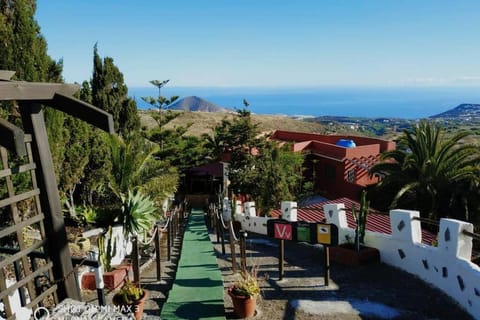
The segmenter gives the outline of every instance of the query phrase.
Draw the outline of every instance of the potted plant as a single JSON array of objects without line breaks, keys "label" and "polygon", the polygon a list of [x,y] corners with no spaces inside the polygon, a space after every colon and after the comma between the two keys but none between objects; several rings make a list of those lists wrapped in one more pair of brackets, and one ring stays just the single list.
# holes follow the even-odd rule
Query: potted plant
[{"label": "potted plant", "polygon": [[358,210],[354,207],[352,207],[352,214],[355,221],[356,222],[354,243],[351,243],[349,237],[347,237],[347,243],[342,245],[330,248],[329,253],[331,260],[338,263],[348,265],[359,265],[374,262],[378,262],[380,258],[379,251],[375,248],[367,247],[364,242],[367,219],[369,211],[369,202],[366,198],[366,192],[364,189],[361,194],[360,205]]},{"label": "potted plant", "polygon": [[118,292],[114,295],[112,300],[114,305],[117,306],[122,313],[133,313],[136,320],[142,319],[144,306],[145,301],[148,295],[147,291],[139,286],[132,282],[127,278],[126,280]]},{"label": "potted plant", "polygon": [[260,287],[259,283],[260,279],[257,277],[258,273],[258,268],[253,266],[250,272],[245,270],[240,273],[240,277],[232,286],[228,288],[228,293],[232,300],[234,308],[234,312],[238,317],[243,318],[253,317],[255,313],[257,297],[260,295]]}]

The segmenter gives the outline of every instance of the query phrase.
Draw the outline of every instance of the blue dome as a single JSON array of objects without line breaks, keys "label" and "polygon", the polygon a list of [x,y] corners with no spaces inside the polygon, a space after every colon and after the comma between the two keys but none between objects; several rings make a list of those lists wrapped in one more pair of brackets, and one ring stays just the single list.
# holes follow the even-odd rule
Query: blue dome
[{"label": "blue dome", "polygon": [[341,146],[347,148],[352,148],[356,147],[356,145],[354,141],[349,139],[339,139],[337,143],[336,144],[337,146]]}]

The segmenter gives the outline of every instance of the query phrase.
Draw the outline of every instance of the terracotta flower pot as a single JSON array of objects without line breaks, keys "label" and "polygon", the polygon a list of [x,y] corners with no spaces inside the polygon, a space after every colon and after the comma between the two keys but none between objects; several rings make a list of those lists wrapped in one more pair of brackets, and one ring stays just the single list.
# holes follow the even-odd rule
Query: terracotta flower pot
[{"label": "terracotta flower pot", "polygon": [[137,320],[141,320],[143,316],[144,304],[148,296],[148,294],[147,290],[143,289],[144,294],[143,295],[139,300],[135,301],[131,304],[126,304],[122,301],[120,296],[116,294],[113,297],[113,304],[118,307],[120,312],[125,313],[132,313],[135,319]]},{"label": "terracotta flower pot", "polygon": [[246,318],[253,317],[255,313],[256,307],[256,296],[252,297],[235,295],[233,292],[233,288],[229,288],[228,293],[232,300],[234,307],[234,311],[236,316],[240,318]]}]

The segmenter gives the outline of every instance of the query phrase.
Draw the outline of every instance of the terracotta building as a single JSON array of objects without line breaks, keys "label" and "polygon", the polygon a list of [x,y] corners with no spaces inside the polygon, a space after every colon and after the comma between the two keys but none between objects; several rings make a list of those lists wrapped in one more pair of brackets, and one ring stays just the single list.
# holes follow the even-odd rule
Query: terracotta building
[{"label": "terracotta building", "polygon": [[305,160],[304,164],[305,170],[304,175],[307,181],[312,181],[316,192],[328,198],[347,197],[351,199],[358,199],[360,190],[369,185],[378,182],[378,177],[370,177],[368,171],[379,159],[381,153],[395,149],[395,142],[373,138],[356,136],[336,135],[324,135],[308,133],[281,131],[276,131],[271,135],[272,140],[292,143],[293,151],[305,153]]}]

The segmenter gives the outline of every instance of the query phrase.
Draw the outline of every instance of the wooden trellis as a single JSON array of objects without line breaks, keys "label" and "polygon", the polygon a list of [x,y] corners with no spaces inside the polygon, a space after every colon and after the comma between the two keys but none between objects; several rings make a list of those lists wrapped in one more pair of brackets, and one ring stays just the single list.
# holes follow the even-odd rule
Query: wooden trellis
[{"label": "wooden trellis", "polygon": [[[113,123],[111,115],[71,96],[79,89],[77,85],[46,83],[32,83],[16,81],[9,81],[14,72],[0,71],[0,101],[16,101],[20,108],[23,130],[0,118],[0,301],[3,305],[0,315],[9,319],[15,319],[16,313],[25,308],[33,311],[40,306],[52,305],[65,298],[80,299],[75,280],[51,155],[44,119],[42,105],[52,107],[84,120],[106,131],[113,133]],[[20,305],[12,306],[8,295],[17,295]]]}]

